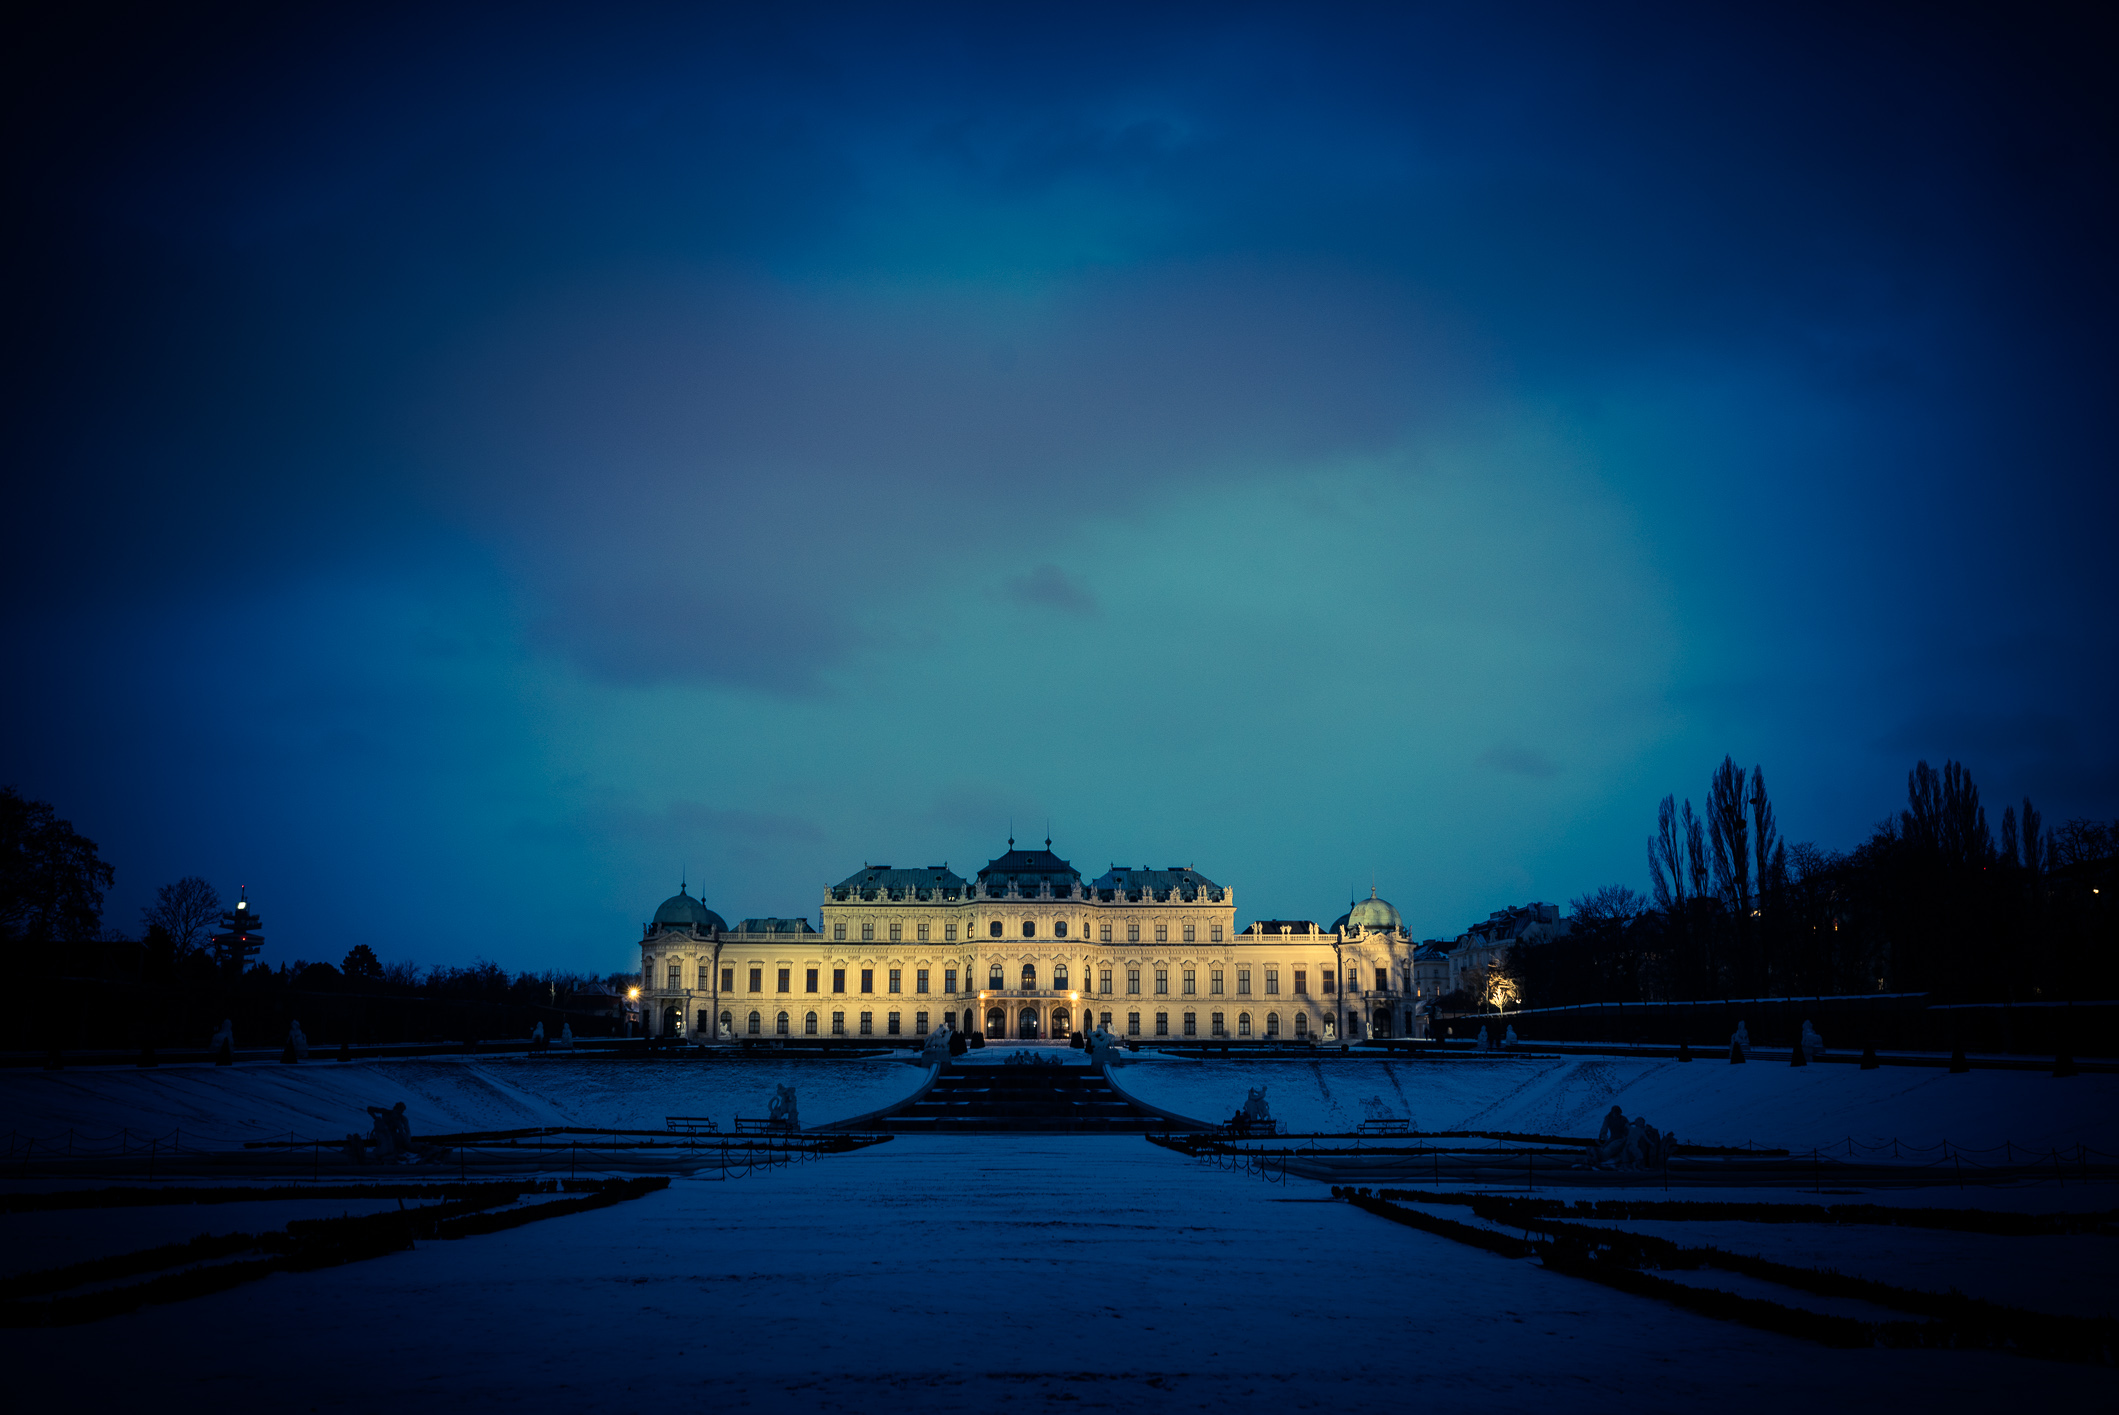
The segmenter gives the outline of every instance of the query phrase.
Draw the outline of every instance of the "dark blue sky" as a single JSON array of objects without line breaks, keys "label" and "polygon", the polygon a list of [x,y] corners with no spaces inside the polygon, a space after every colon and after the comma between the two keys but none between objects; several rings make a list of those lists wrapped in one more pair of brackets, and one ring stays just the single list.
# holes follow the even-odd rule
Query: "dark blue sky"
[{"label": "dark blue sky", "polygon": [[9,43],[4,780],[57,804],[118,868],[114,923],[180,873],[253,888],[278,957],[336,958],[364,940],[385,957],[613,969],[682,868],[724,915],[815,913],[819,888],[867,861],[977,866],[1015,825],[1081,865],[1191,863],[1234,887],[1241,915],[1333,918],[1372,877],[1420,934],[1449,934],[1500,905],[1643,880],[1642,842],[1665,791],[1698,796],[1723,753],[1763,765],[1787,836],[1845,848],[1899,803],[1914,758],[1966,760],[1994,807],[2028,791],[2051,818],[2119,812],[2114,594],[2114,63],[2089,11],[1680,7],[641,9],[64,11]]}]

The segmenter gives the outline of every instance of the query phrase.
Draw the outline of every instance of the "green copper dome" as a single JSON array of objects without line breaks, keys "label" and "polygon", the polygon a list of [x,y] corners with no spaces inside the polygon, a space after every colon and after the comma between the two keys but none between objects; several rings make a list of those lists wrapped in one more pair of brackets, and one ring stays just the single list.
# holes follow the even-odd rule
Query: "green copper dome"
[{"label": "green copper dome", "polygon": [[1352,930],[1366,929],[1382,931],[1403,931],[1404,925],[1399,912],[1388,902],[1378,898],[1373,887],[1370,898],[1353,904],[1346,918],[1346,927]]},{"label": "green copper dome", "polygon": [[680,893],[663,902],[653,915],[653,926],[658,927],[689,927],[703,931],[726,931],[725,920],[701,902],[680,889]]}]

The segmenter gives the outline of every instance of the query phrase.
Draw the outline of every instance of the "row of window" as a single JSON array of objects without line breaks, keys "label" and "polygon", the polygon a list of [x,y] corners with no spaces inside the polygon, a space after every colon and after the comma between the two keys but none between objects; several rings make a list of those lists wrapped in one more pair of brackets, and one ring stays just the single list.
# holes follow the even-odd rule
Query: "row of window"
[{"label": "row of window", "polygon": [[[1238,1012],[1231,1033],[1224,1012],[1215,1011],[1208,1014],[1209,1038],[1249,1038],[1256,1035],[1252,1013]],[[1178,1018],[1179,1036],[1199,1037],[1199,1017],[1196,1011],[1183,1011]],[[1153,1036],[1164,1037],[1173,1035],[1171,1013],[1159,1010],[1153,1014]],[[903,1014],[899,1011],[885,1012],[882,1035],[903,1036]],[[859,1011],[854,1035],[877,1035],[875,1012]],[[847,1012],[836,1010],[830,1013],[829,1035],[849,1036]],[[773,1035],[794,1036],[792,1015],[782,1009],[773,1020]],[[802,1036],[820,1035],[820,1017],[817,1011],[805,1011],[800,1022]],[[1269,1039],[1282,1035],[1282,1021],[1278,1013],[1265,1014],[1262,1034]],[[751,1010],[745,1023],[748,1035],[765,1035],[765,1017],[760,1011]],[[1125,1032],[1130,1037],[1144,1036],[1142,1012],[1128,1011]],[[925,1037],[930,1030],[928,1011],[914,1012],[911,1035]],[[1300,1040],[1311,1034],[1307,1015],[1296,1013],[1291,1033]],[[1113,1014],[1105,1011],[1099,1015],[1099,1025],[1107,1031],[1112,1027]],[[734,1014],[724,1010],[720,1019],[723,1026],[734,1027]]]},{"label": "row of window", "polygon": [[[859,926],[859,940],[866,942],[877,941],[875,921],[862,921]],[[903,921],[889,921],[887,925],[887,942],[903,942]],[[848,941],[848,924],[840,919],[832,924],[832,937],[835,942]],[[916,942],[930,942],[930,923],[922,921],[914,924]],[[1193,943],[1198,941],[1196,923],[1181,924],[1182,942]],[[1214,923],[1208,926],[1209,942],[1224,942],[1224,924]],[[1154,942],[1165,943],[1169,942],[1169,924],[1153,925]],[[1054,921],[1052,937],[1062,939],[1069,937],[1069,923],[1065,920]],[[1038,938],[1036,920],[1023,920],[1020,934],[1025,938]],[[989,937],[1004,938],[1005,926],[1001,919],[989,921]],[[1126,925],[1128,942],[1141,942],[1141,927],[1137,922]],[[1099,928],[1100,942],[1113,943],[1113,925],[1104,922]],[[944,924],[943,942],[957,941],[957,923]]]},{"label": "row of window", "polygon": [[[1235,968],[1235,995],[1252,995],[1253,971],[1250,967]],[[1062,991],[1070,988],[1069,966],[1062,961],[1052,967],[1051,988]],[[1102,969],[1097,972],[1095,992],[1102,995],[1114,994],[1114,970]],[[1198,994],[1197,969],[1180,969],[1181,995]],[[1153,994],[1170,994],[1170,969],[1153,968]],[[1027,962],[1020,967],[1020,988],[1037,990],[1037,964]],[[1280,969],[1263,968],[1264,995],[1280,994]],[[988,989],[1001,991],[1007,987],[1004,966],[996,961],[989,970]],[[1225,994],[1225,969],[1208,969],[1208,994]],[[913,969],[913,992],[920,994],[930,993],[930,968]],[[1127,995],[1142,993],[1142,969],[1124,969]],[[886,970],[886,992],[896,994],[903,992],[903,969],[893,968]],[[667,988],[677,991],[683,987],[682,964],[672,961],[667,966]],[[875,993],[875,969],[858,969],[859,993]],[[952,995],[958,992],[956,968],[942,969],[941,992]],[[847,993],[847,968],[832,969],[831,993]],[[777,968],[776,993],[791,992],[792,968]],[[805,969],[804,993],[820,992],[820,969]],[[749,993],[763,993],[763,967],[748,969]],[[1293,969],[1292,994],[1308,994],[1306,969]],[[735,993],[736,968],[721,969],[720,991]],[[1334,970],[1322,969],[1319,978],[1321,993],[1335,993]],[[712,986],[711,965],[702,963],[698,968],[698,988],[703,991]],[[1377,991],[1388,990],[1388,970],[1380,967],[1375,970]]]}]

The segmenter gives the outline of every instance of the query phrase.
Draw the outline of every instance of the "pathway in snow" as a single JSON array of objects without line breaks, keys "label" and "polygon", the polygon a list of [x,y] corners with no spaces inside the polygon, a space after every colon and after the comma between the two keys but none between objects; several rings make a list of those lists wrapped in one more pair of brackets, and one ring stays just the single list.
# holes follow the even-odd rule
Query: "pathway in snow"
[{"label": "pathway in snow", "polygon": [[1979,1353],[1835,1350],[1708,1320],[1378,1221],[1299,1181],[1283,1187],[1223,1174],[1130,1138],[905,1138],[861,1153],[724,1182],[680,1181],[661,1194],[601,1211],[325,1271],[281,1275],[224,1294],[75,1329],[0,1332],[0,1351],[26,1409],[54,1400],[137,1409],[143,1396],[131,1382],[98,1383],[116,1352],[173,1408],[644,1410],[661,1406],[920,1412],[1063,1402],[1077,1409],[1329,1409],[1435,1402],[1482,1410],[1772,1411],[1891,1404],[1916,1409],[1973,1409],[2037,1392],[2042,1402],[2101,1409],[2109,1373]]}]

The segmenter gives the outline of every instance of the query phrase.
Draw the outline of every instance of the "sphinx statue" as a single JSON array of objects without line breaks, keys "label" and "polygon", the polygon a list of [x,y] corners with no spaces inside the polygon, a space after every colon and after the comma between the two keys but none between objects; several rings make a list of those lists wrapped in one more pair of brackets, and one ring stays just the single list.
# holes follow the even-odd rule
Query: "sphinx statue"
[{"label": "sphinx statue", "polygon": [[776,1094],[770,1104],[768,1122],[793,1132],[801,1129],[797,1108],[796,1092],[793,1087],[784,1084],[776,1086]]}]

